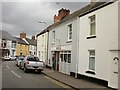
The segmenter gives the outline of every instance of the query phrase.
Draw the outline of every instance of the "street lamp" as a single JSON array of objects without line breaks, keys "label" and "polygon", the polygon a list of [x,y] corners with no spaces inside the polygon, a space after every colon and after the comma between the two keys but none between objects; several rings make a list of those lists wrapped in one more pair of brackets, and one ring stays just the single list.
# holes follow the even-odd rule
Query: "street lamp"
[{"label": "street lamp", "polygon": [[44,23],[47,27],[47,23],[45,22],[40,21],[39,23]]}]

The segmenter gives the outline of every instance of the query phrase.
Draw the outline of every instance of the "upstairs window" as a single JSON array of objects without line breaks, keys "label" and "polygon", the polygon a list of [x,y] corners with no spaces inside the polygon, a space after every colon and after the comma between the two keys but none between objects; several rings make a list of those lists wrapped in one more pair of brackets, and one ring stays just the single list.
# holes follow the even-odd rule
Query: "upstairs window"
[{"label": "upstairs window", "polygon": [[52,34],[53,39],[53,43],[55,43],[55,31],[53,31]]},{"label": "upstairs window", "polygon": [[5,41],[2,41],[2,45],[0,45],[4,48],[6,48],[7,44]]},{"label": "upstairs window", "polygon": [[44,35],[42,35],[42,46],[44,46]]},{"label": "upstairs window", "polygon": [[95,35],[96,35],[96,19],[94,14],[93,16],[91,16],[89,17],[90,25],[90,36]]},{"label": "upstairs window", "polygon": [[68,25],[68,41],[71,41],[72,39],[72,24]]}]

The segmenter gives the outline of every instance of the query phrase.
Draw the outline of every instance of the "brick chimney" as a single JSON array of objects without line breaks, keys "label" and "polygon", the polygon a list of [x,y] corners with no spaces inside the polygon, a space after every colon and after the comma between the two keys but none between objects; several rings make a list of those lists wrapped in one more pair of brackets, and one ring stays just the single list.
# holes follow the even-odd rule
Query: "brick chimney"
[{"label": "brick chimney", "polygon": [[35,36],[31,36],[33,37],[30,39],[35,40]]},{"label": "brick chimney", "polygon": [[91,0],[90,6],[94,6],[97,1],[98,0]]},{"label": "brick chimney", "polygon": [[69,10],[65,9],[62,8],[62,10],[61,8],[58,12],[58,16],[55,15],[54,18],[54,22],[58,22],[64,18],[66,16],[70,14],[70,10],[68,9]]},{"label": "brick chimney", "polygon": [[26,38],[26,33],[22,32],[20,34],[20,38]]}]

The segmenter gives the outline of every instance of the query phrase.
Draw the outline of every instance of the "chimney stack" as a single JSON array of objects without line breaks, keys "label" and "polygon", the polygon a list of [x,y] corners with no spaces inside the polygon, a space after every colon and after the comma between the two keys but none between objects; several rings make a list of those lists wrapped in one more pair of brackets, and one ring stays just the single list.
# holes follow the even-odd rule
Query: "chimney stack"
[{"label": "chimney stack", "polygon": [[68,15],[70,14],[70,10],[68,9],[69,10],[65,9],[63,9],[63,8],[58,11],[58,16],[55,15],[54,18],[54,22],[58,22]]},{"label": "chimney stack", "polygon": [[97,0],[91,0],[91,3],[97,2]]},{"label": "chimney stack", "polygon": [[22,32],[20,34],[20,38],[26,38],[26,33]]},{"label": "chimney stack", "polygon": [[35,36],[32,36],[32,40],[35,40]]}]

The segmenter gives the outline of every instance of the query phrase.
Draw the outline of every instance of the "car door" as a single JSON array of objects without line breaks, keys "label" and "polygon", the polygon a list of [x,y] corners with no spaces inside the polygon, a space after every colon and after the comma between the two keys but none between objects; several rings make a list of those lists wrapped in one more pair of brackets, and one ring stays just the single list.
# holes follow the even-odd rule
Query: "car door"
[{"label": "car door", "polygon": [[21,60],[21,66],[24,67],[24,63],[26,59],[25,57],[24,60]]}]

